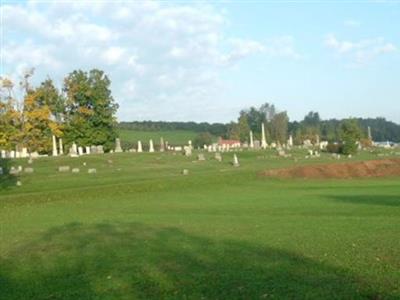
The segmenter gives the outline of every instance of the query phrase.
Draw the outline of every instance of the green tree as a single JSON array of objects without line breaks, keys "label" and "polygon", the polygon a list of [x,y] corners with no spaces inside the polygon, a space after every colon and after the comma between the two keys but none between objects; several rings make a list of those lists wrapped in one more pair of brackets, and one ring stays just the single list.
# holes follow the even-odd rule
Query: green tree
[{"label": "green tree", "polygon": [[241,142],[245,142],[248,141],[250,129],[248,122],[247,117],[245,114],[241,114],[238,120],[238,122],[239,138]]},{"label": "green tree", "polygon": [[347,155],[350,154],[354,154],[357,152],[358,144],[357,146],[357,141],[359,141],[362,136],[362,132],[356,119],[350,118],[351,119],[346,119],[341,122],[340,129],[340,134],[342,141],[343,145],[342,149],[342,153]]},{"label": "green tree", "polygon": [[286,112],[284,111],[285,112],[275,113],[272,120],[271,121],[271,130],[272,138],[273,140],[282,143],[280,144],[286,143],[287,140],[288,124],[289,119]]},{"label": "green tree", "polygon": [[68,143],[76,142],[80,145],[103,145],[107,151],[114,146],[114,141],[117,136],[116,127],[116,119],[115,115],[118,108],[111,94],[110,87],[111,82],[104,72],[96,69],[86,72],[80,70],[74,71],[67,76],[64,81],[64,89],[66,96],[65,135]]},{"label": "green tree", "polygon": [[14,99],[12,90],[14,85],[12,81],[7,78],[0,78],[0,147],[4,149],[10,150],[15,148],[18,144],[20,138],[21,132],[21,116],[20,112],[16,108],[16,100]]},{"label": "green tree", "polygon": [[204,132],[197,135],[193,142],[194,147],[202,147],[205,145],[211,145],[212,143],[212,138],[211,134],[207,132]]}]

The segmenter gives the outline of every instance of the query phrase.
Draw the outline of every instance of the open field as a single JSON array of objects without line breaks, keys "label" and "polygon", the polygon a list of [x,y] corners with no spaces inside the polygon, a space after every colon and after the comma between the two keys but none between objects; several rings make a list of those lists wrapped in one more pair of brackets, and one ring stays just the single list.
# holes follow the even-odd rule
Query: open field
[{"label": "open field", "polygon": [[125,129],[118,129],[119,135],[122,141],[126,142],[135,143],[140,139],[144,145],[148,143],[149,139],[153,139],[153,141],[157,146],[160,142],[160,138],[163,137],[164,141],[168,141],[172,145],[180,145],[187,144],[188,140],[193,140],[199,133],[192,131],[181,130],[161,131],[141,131]]},{"label": "open field", "polygon": [[[33,162],[34,173],[20,175],[21,187],[15,186],[15,178],[2,178],[0,189],[0,299],[366,299],[400,299],[400,177],[338,180],[278,179],[258,175],[266,169],[337,161],[324,154],[320,159],[304,159],[305,150],[296,154],[297,163],[291,158],[277,158],[274,151],[260,152],[239,152],[240,168],[230,166],[233,153],[223,153],[223,162],[214,161],[212,154],[206,153],[207,161],[197,162],[195,156],[189,158],[169,153],[130,153],[95,155],[77,158],[43,158]],[[56,168],[62,165],[81,168],[79,174],[59,173]],[[340,162],[377,159],[376,155],[364,153],[350,159],[344,159]],[[14,160],[12,164],[28,166],[25,160]],[[87,174],[87,168],[97,168],[97,174]],[[189,176],[181,176],[182,169],[189,169]]]}]

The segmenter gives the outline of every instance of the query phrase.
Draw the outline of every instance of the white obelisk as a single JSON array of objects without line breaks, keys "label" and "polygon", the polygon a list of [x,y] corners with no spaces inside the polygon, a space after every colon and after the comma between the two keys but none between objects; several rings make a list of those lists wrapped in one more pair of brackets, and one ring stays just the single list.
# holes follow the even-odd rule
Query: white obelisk
[{"label": "white obelisk", "polygon": [[253,133],[250,129],[250,146],[249,144],[250,148],[254,148]]},{"label": "white obelisk", "polygon": [[265,134],[265,130],[264,123],[262,123],[261,126],[262,132],[262,136],[261,145],[262,149],[266,149],[267,147],[266,139]]},{"label": "white obelisk", "polygon": [[53,145],[52,156],[56,156],[58,155],[57,150],[57,146],[56,139],[55,135],[52,135],[52,141]]},{"label": "white obelisk", "polygon": [[149,152],[152,153],[154,152],[154,147],[152,139],[150,139],[149,144]]}]

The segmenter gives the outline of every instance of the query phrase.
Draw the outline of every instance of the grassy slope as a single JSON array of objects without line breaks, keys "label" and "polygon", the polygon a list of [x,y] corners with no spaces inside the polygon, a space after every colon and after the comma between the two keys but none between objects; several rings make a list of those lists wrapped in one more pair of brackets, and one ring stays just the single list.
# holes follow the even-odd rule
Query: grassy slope
[{"label": "grassy slope", "polygon": [[[49,158],[34,162],[35,175],[21,175],[22,187],[3,185],[0,194],[0,299],[200,299],[256,299],[260,298],[291,299],[362,299],[399,298],[400,266],[400,189],[399,178],[322,181],[298,180],[280,180],[256,176],[260,170],[293,164],[293,160],[276,158],[269,153],[239,153],[241,168],[232,168],[229,164],[232,154],[223,154],[224,162],[220,163],[213,160],[192,163],[191,159],[178,155],[153,153],[140,154],[119,154],[76,158]],[[81,167],[81,172],[92,166],[97,168],[98,174],[62,174],[55,171],[56,167],[64,164]],[[189,176],[179,175],[183,167],[190,170]],[[299,164],[319,162],[300,159]],[[373,158],[366,154],[357,159]]]},{"label": "grassy slope", "polygon": [[119,136],[123,142],[131,142],[136,143],[139,139],[143,143],[147,144],[151,138],[155,144],[159,144],[161,136],[165,139],[163,140],[168,142],[172,145],[176,144],[177,145],[187,144],[188,140],[194,140],[198,133],[191,131],[180,130],[162,131],[163,132],[155,131],[140,131],[123,129],[119,129]]}]

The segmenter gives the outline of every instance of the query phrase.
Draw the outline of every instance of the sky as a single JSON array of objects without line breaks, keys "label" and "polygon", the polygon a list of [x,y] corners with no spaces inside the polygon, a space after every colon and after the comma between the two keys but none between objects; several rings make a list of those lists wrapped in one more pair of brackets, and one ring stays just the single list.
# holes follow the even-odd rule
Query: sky
[{"label": "sky", "polygon": [[310,111],[319,111],[321,118],[383,117],[400,124],[400,1],[201,1],[13,1],[1,0],[1,52],[0,75],[12,78],[16,83],[27,68],[35,67],[33,83],[38,84],[50,76],[61,89],[64,76],[76,69],[89,70],[93,68],[103,69],[110,78],[113,97],[119,105],[118,117],[120,121],[146,120],[226,122],[237,119],[239,110],[272,102],[279,110],[288,112],[290,120],[300,120]]}]

